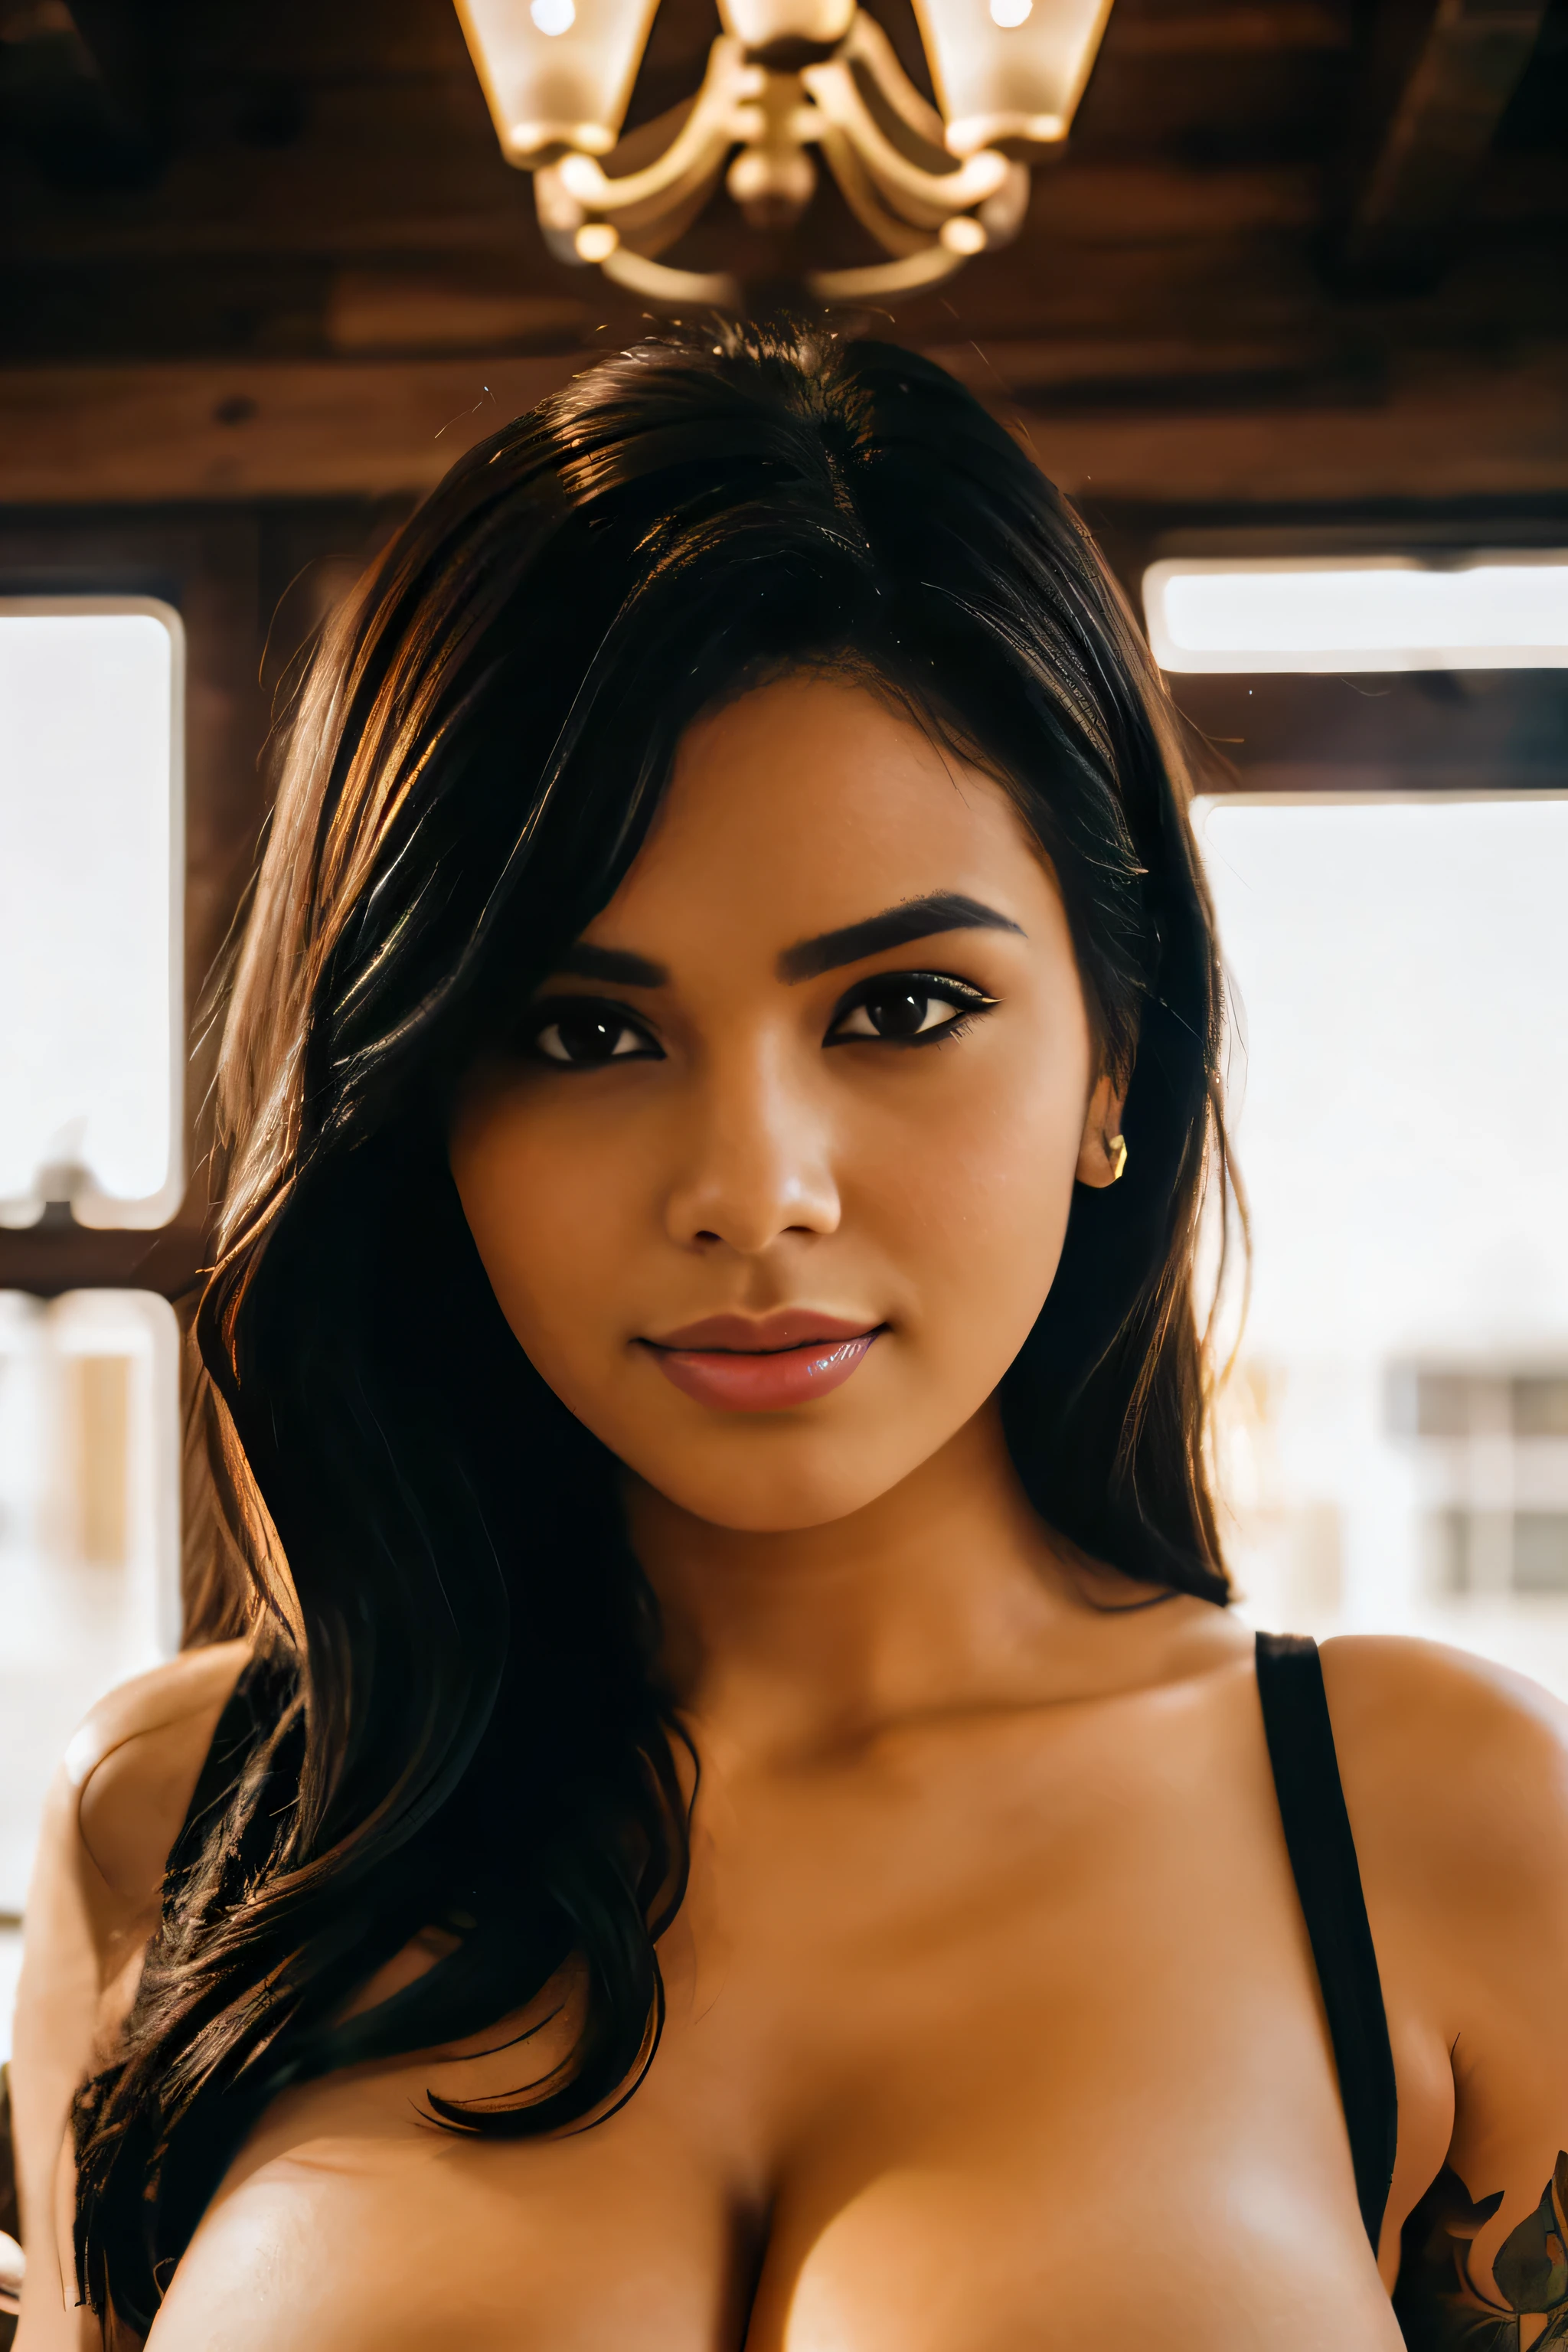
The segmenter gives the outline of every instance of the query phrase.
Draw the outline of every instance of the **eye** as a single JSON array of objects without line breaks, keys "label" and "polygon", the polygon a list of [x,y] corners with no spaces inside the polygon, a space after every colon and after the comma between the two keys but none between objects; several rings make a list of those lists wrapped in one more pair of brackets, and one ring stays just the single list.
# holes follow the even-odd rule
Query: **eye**
[{"label": "eye", "polygon": [[836,1017],[826,1042],[834,1045],[859,1040],[877,1040],[900,1044],[933,1041],[941,1035],[956,1034],[969,1017],[990,1009],[997,1002],[969,984],[941,974],[895,973],[864,983]]},{"label": "eye", "polygon": [[627,1018],[623,1009],[611,1003],[568,1000],[540,1010],[552,1015],[533,1027],[528,1043],[540,1057],[555,1064],[579,1067],[604,1066],[614,1060],[663,1058],[658,1048],[644,1029]]}]

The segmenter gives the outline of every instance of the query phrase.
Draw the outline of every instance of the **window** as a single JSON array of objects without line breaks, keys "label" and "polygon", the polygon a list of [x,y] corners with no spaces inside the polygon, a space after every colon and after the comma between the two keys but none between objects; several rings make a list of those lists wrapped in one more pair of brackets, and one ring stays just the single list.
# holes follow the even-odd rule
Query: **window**
[{"label": "window", "polygon": [[[176,613],[151,599],[0,598],[0,1224],[25,1228],[54,1211],[89,1226],[156,1227],[174,1216],[184,1192],[183,631]],[[45,1789],[77,1721],[104,1690],[177,1645],[178,1342],[173,1309],[148,1292],[79,1291],[47,1304],[18,1292],[0,1292],[0,2057],[8,2046],[21,1911]]]},{"label": "window", "polygon": [[1143,575],[1143,594],[1150,641],[1157,660],[1166,671],[1328,672],[1568,667],[1568,552],[1467,552],[1455,561],[1422,561],[1412,555],[1239,560],[1180,558],[1155,562]]},{"label": "window", "polygon": [[1561,1209],[1568,1146],[1568,795],[1522,799],[1215,798],[1198,803],[1197,824],[1237,1004],[1230,1087],[1238,1154],[1256,1236],[1253,1294],[1239,1360],[1220,1408],[1219,1445],[1237,1579],[1259,1621],[1318,1633],[1350,1626],[1426,1632],[1488,1652],[1568,1693],[1568,1223]]},{"label": "window", "polygon": [[145,1291],[76,1291],[48,1304],[16,1292],[0,1292],[0,2059],[7,2053],[20,1917],[46,1788],[78,1722],[104,1691],[178,1647],[179,1338],[173,1308]]},{"label": "window", "polygon": [[172,1217],[183,1195],[183,634],[177,614],[151,599],[0,599],[0,1223],[34,1223],[52,1202],[66,1202],[85,1225],[155,1227]]}]

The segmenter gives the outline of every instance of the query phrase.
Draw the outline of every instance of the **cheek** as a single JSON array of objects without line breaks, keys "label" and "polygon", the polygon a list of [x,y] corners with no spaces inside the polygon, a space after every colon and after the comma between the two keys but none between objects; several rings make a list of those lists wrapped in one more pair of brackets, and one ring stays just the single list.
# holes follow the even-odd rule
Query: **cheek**
[{"label": "cheek", "polygon": [[449,1164],[481,1262],[509,1325],[540,1371],[575,1409],[581,1382],[574,1360],[589,1352],[625,1293],[630,1232],[640,1223],[628,1195],[629,1155],[595,1137],[583,1138],[527,1103],[504,1103],[465,1115],[453,1129]]},{"label": "cheek", "polygon": [[975,1376],[994,1385],[1037,1318],[1058,1264],[1073,1193],[1087,1076],[1085,1072],[1045,1062],[1006,1082],[968,1087],[918,1135],[906,1134],[877,1188],[884,1230],[918,1284],[919,1309],[910,1336],[917,1345],[939,1339],[950,1363],[962,1357]]}]

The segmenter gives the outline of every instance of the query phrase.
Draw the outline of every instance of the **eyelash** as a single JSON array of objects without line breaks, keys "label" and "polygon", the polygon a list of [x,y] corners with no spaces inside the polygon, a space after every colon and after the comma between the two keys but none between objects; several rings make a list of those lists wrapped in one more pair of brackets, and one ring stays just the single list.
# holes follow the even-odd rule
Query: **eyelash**
[{"label": "eyelash", "polygon": [[[857,985],[837,1006],[823,1042],[825,1047],[865,1044],[906,1047],[934,1045],[967,1035],[976,1020],[999,1002],[972,984],[949,974],[917,970],[879,974]],[[613,1000],[576,997],[550,999],[538,1009],[525,1038],[526,1051],[555,1068],[605,1067],[610,1061],[663,1059],[663,1053],[644,1025],[625,1005]],[[900,994],[949,1003],[955,1007],[951,1018],[906,1036],[836,1033],[860,1007]],[[598,1061],[572,1062],[566,1055],[548,1053],[542,1041],[568,1014],[596,1017],[618,1037],[628,1034],[643,1042],[633,1052],[609,1054]]]},{"label": "eyelash", "polygon": [[[993,1008],[998,1000],[952,975],[925,970],[879,974],[854,988],[836,1010],[824,1042],[826,1046],[871,1043],[909,1048],[934,1045],[962,1037],[972,1028],[975,1020]],[[951,1017],[933,1027],[905,1036],[835,1035],[835,1032],[859,1007],[899,993],[928,999],[951,1003],[956,1008]]]}]

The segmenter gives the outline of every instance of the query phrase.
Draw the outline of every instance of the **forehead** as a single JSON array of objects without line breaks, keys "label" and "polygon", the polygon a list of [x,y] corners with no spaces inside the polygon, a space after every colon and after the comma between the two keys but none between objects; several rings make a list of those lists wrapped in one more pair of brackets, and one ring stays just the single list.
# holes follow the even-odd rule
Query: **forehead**
[{"label": "forehead", "polygon": [[680,744],[665,803],[644,849],[611,904],[590,928],[596,941],[678,948],[685,924],[700,919],[707,939],[726,935],[773,952],[782,944],[855,921],[900,900],[947,890],[980,898],[1029,929],[1028,915],[1058,898],[1049,866],[1005,789],[931,739],[921,725],[862,685],[805,674],[760,687],[696,722]]}]

